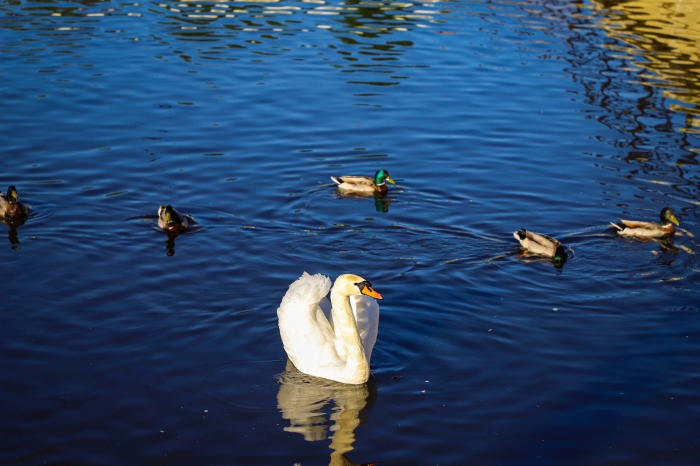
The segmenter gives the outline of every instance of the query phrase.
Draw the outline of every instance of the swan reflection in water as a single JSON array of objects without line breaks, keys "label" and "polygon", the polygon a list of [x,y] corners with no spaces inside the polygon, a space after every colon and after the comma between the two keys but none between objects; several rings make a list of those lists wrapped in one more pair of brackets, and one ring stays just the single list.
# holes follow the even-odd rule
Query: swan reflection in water
[{"label": "swan reflection in water", "polygon": [[332,434],[330,445],[331,452],[329,466],[353,466],[370,465],[374,463],[354,463],[344,455],[352,450],[355,439],[355,429],[369,419],[369,412],[377,397],[377,388],[373,378],[366,384],[346,384],[312,376],[300,372],[288,359],[286,369],[279,377],[278,407],[284,419],[290,420],[290,426],[283,429],[288,432],[301,433],[306,441],[318,441],[325,440]]}]

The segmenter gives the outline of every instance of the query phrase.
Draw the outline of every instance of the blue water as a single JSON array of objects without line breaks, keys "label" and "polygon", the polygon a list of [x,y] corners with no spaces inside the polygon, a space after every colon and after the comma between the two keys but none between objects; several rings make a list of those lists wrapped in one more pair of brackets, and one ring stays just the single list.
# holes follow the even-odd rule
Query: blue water
[{"label": "blue water", "polygon": [[[690,77],[681,86],[650,75],[643,64],[666,59],[671,52],[634,50],[601,26],[611,11],[588,2],[524,1],[398,3],[398,1],[212,2],[29,1],[0,3],[0,190],[14,185],[33,213],[0,243],[0,464],[169,464],[349,465],[365,463],[433,465],[695,464],[700,456],[700,383],[699,145],[695,105],[667,95],[697,95],[700,85]],[[359,273],[384,295],[370,383],[354,387],[306,377],[288,366],[277,328],[276,310],[289,284],[303,273]],[[673,207],[682,227],[671,243],[618,239],[605,225],[619,217],[655,220],[666,205]],[[522,255],[511,233],[521,227],[554,235],[571,249],[565,267]],[[334,189],[330,175],[371,174],[384,167],[397,182],[383,198],[343,197]],[[196,220],[201,228],[172,238],[155,228],[158,205],[169,204]]]}]

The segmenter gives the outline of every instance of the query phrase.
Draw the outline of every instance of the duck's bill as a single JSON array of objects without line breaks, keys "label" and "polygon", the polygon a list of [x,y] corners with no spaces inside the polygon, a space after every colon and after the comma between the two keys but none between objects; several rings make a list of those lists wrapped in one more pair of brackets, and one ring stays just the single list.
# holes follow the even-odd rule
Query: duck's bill
[{"label": "duck's bill", "polygon": [[679,221],[677,219],[674,215],[670,215],[672,216],[669,218],[670,221],[676,225],[679,225]]},{"label": "duck's bill", "polygon": [[367,286],[366,286],[362,289],[361,293],[370,297],[381,300],[383,299],[382,295],[377,292],[371,288]]},{"label": "duck's bill", "polygon": [[394,185],[396,184],[394,180],[390,177],[387,177],[386,180],[387,181],[392,184]]}]

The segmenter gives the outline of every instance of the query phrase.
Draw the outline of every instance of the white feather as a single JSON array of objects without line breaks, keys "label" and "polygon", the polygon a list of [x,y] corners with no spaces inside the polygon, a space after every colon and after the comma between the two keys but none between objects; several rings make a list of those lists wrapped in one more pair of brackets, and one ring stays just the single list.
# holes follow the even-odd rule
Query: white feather
[{"label": "white feather", "polygon": [[[343,379],[339,374],[345,369],[348,359],[346,344],[334,328],[331,305],[327,297],[332,284],[329,278],[320,274],[312,275],[304,272],[300,278],[291,284],[277,311],[281,338],[288,357],[299,370],[308,374],[319,376],[334,380]],[[366,296],[359,295],[348,297],[367,362],[369,362],[378,333],[379,306],[375,299]]]}]

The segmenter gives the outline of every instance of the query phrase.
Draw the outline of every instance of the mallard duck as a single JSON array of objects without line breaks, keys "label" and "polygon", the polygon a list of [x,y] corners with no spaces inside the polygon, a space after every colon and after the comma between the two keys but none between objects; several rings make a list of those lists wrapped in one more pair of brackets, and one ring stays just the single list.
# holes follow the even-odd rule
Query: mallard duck
[{"label": "mallard duck", "polygon": [[19,199],[16,188],[10,185],[7,191],[7,195],[0,194],[0,216],[7,218],[18,218],[27,216],[29,211],[25,205],[19,201]]},{"label": "mallard duck", "polygon": [[368,176],[331,176],[331,179],[337,184],[339,189],[346,192],[365,193],[369,194],[386,192],[388,188],[385,181],[395,185],[395,181],[391,178],[386,170],[381,169],[376,172],[374,179]]},{"label": "mallard duck", "polygon": [[568,257],[566,250],[558,240],[549,236],[522,229],[514,232],[514,237],[519,241],[522,247],[531,253],[544,256],[553,259],[555,263],[563,263]]},{"label": "mallard duck", "polygon": [[[290,285],[277,311],[281,338],[287,355],[296,368],[307,374],[349,384],[361,384],[367,382],[371,373],[369,363],[378,332],[379,308],[376,299],[383,299],[364,278],[350,274],[339,275],[331,289],[331,279],[320,274],[310,275],[304,272],[302,276]],[[330,289],[330,304],[326,297]]]},{"label": "mallard duck", "polygon": [[182,232],[187,230],[189,225],[185,216],[173,208],[169,205],[165,206],[161,204],[158,210],[158,226],[165,230],[175,232]]},{"label": "mallard duck", "polygon": [[679,222],[670,208],[666,207],[660,211],[660,224],[655,222],[645,221],[633,221],[620,219],[621,223],[618,224],[611,222],[611,225],[617,229],[617,234],[623,236],[628,236],[652,238],[662,237],[674,234],[676,230],[674,224],[679,226]]}]

